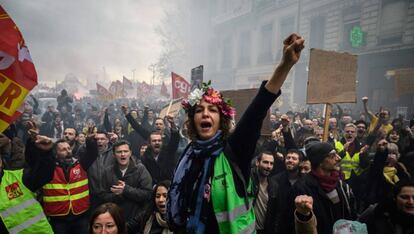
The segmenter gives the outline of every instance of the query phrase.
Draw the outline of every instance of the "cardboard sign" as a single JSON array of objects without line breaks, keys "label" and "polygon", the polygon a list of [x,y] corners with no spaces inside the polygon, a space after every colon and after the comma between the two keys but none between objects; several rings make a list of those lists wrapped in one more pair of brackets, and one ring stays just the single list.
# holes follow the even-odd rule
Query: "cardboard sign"
[{"label": "cardboard sign", "polygon": [[[233,107],[235,107],[236,111],[236,113],[235,120],[237,124],[238,122],[252,100],[256,95],[258,91],[258,89],[243,89],[239,90],[233,90],[223,91],[221,92],[225,98],[229,98],[231,99],[233,103]],[[262,135],[270,135],[271,133],[270,116],[270,111],[268,110],[267,114],[264,120],[263,121],[261,132]]]},{"label": "cardboard sign", "polygon": [[172,101],[161,110],[159,116],[160,118],[164,118],[167,114],[173,115],[171,116],[176,117],[181,109],[182,108],[181,104],[182,98],[180,98]]},{"label": "cardboard sign", "polygon": [[357,63],[357,56],[346,53],[341,53],[330,51],[325,51],[311,48],[310,52],[309,73],[308,77],[307,98],[307,104],[343,103],[356,103],[356,85]]},{"label": "cardboard sign", "polygon": [[413,94],[414,92],[414,69],[412,68],[410,69],[402,69],[394,70],[395,74],[394,77],[395,81],[395,92],[397,96],[399,96],[409,94]]}]

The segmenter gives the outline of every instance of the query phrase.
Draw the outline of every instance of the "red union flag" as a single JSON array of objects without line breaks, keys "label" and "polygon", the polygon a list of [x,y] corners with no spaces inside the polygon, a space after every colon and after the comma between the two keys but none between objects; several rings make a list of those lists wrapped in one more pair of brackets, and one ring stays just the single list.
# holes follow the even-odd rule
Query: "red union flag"
[{"label": "red union flag", "polygon": [[124,76],[123,77],[123,83],[122,81],[123,85],[123,88],[126,89],[133,89],[133,85],[132,81],[127,78]]},{"label": "red union flag", "polygon": [[113,94],[104,87],[98,83],[96,83],[97,88],[97,92],[102,98],[107,99],[111,99],[113,98]]},{"label": "red union flag", "polygon": [[12,122],[16,119],[19,114],[18,109],[28,94],[37,84],[37,74],[28,49],[20,32],[13,21],[0,5],[0,87],[0,132],[3,132],[8,126]]},{"label": "red union flag", "polygon": [[143,97],[149,95],[150,95],[151,90],[152,90],[151,86],[144,81],[142,83],[138,83],[137,90],[137,96]]},{"label": "red union flag", "polygon": [[163,81],[161,87],[160,91],[160,95],[161,95],[168,98],[170,96],[168,92],[168,90],[164,82]]},{"label": "red union flag", "polygon": [[173,72],[171,73],[172,81],[172,98],[175,99],[182,97],[186,98],[190,92],[191,91],[191,87],[190,83],[185,80],[184,78]]}]

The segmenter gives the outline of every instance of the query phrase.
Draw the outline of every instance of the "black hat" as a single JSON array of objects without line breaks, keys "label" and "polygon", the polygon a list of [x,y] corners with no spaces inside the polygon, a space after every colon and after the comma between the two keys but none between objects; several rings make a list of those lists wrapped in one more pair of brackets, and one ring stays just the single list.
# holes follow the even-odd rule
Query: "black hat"
[{"label": "black hat", "polygon": [[320,163],[325,159],[334,148],[331,144],[324,142],[315,142],[307,145],[306,150],[306,155],[310,161],[312,166],[312,168],[314,168],[318,167]]}]

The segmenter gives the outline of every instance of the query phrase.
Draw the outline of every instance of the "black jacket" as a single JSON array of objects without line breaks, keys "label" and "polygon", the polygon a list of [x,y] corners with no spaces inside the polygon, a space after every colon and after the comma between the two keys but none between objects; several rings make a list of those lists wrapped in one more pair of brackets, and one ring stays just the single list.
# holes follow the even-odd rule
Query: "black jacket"
[{"label": "black jacket", "polygon": [[[152,182],[150,174],[142,163],[133,161],[131,156],[131,160],[124,176],[123,177],[117,163],[115,163],[111,166],[107,167],[104,171],[102,179],[104,192],[100,194],[101,200],[104,202],[112,202],[118,205],[124,212],[124,216],[127,221],[138,215],[144,211],[144,207],[149,203],[152,191]],[[118,180],[124,181],[126,185],[122,194],[121,195],[117,195],[110,190],[111,186],[118,184]]]},{"label": "black jacket", "polygon": [[[250,177],[251,161],[253,159],[257,142],[260,136],[260,132],[262,124],[268,110],[274,101],[282,93],[274,94],[269,92],[264,86],[266,82],[265,80],[261,86],[258,93],[254,98],[246,110],[242,115],[233,132],[228,138],[224,147],[224,154],[229,162],[233,175],[235,186],[235,190],[240,197],[246,197],[248,194],[246,188],[247,183]],[[210,201],[207,208],[206,227],[205,233],[219,233],[217,221],[214,215],[212,204]],[[184,228],[186,227],[180,227],[177,229]],[[193,207],[189,207],[190,210]]]},{"label": "black jacket", "polygon": [[[375,155],[374,161],[368,171],[363,176],[363,182],[366,188],[366,192],[363,197],[367,205],[383,202],[388,199],[392,199],[393,195],[393,185],[388,182],[384,177],[383,170],[386,165],[386,161],[388,156],[388,152],[387,150],[383,152],[377,151]],[[409,180],[410,176],[403,165],[399,163],[396,165],[397,171],[397,175],[400,180]]]},{"label": "black jacket", "polygon": [[399,211],[395,205],[395,201],[388,201],[373,205],[372,205],[359,217],[358,221],[361,222],[366,223],[369,234],[380,234],[401,233],[403,234],[414,233],[414,215],[405,214]]},{"label": "black jacket", "polygon": [[154,153],[150,146],[148,149],[147,149],[142,159],[142,162],[147,169],[151,175],[154,185],[161,181],[166,180],[171,180],[177,162],[176,153],[178,146],[180,136],[176,129],[171,129],[171,138],[167,145],[163,146],[161,150],[156,161],[154,157]]},{"label": "black jacket", "polygon": [[288,199],[286,200],[289,207],[282,221],[283,225],[281,225],[282,231],[281,233],[295,233],[294,220],[294,212],[295,208],[294,201],[295,197],[299,195],[305,195],[312,196],[313,200],[313,211],[318,221],[317,229],[319,234],[331,234],[334,223],[340,219],[354,220],[356,218],[354,197],[350,188],[346,183],[341,180],[338,183],[336,189],[338,193],[340,202],[335,206],[327,196],[325,192],[321,187],[317,179],[311,174],[307,174],[295,183]]}]

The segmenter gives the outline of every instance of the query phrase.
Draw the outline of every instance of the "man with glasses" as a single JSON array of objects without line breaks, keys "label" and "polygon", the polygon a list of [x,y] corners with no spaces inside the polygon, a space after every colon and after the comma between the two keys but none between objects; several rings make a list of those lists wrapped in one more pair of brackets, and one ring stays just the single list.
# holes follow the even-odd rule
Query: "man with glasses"
[{"label": "man with glasses", "polygon": [[367,123],[363,120],[359,120],[355,122],[356,128],[357,126],[356,139],[360,143],[365,145],[367,141],[366,142],[367,138]]},{"label": "man with glasses", "polygon": [[335,139],[335,148],[338,153],[342,158],[341,167],[342,171],[344,175],[344,179],[347,181],[353,176],[357,176],[361,174],[364,168],[368,167],[368,162],[361,159],[366,148],[361,146],[363,145],[356,139],[357,133],[357,128],[354,124],[350,123],[345,126],[344,131],[344,137],[339,141]]}]

